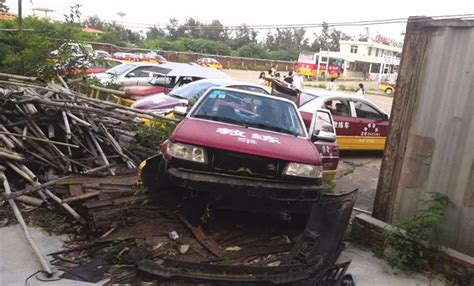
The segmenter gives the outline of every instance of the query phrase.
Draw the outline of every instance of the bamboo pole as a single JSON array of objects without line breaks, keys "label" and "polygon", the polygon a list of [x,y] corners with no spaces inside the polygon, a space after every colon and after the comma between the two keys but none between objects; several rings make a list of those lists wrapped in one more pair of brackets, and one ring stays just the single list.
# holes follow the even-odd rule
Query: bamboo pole
[{"label": "bamboo pole", "polygon": [[62,142],[45,139],[37,138],[38,137],[27,136],[23,134],[19,134],[15,133],[7,132],[0,131],[0,136],[3,135],[9,135],[13,136],[20,137],[37,141],[41,142],[54,144],[63,146],[67,146],[75,148],[79,148],[79,146],[72,144],[64,143]]},{"label": "bamboo pole", "polygon": [[[48,276],[51,276],[53,273],[48,262],[45,257],[36,244],[31,235],[29,231],[21,213],[18,207],[13,199],[9,199],[8,202],[12,209],[17,220],[21,226],[26,239],[33,251],[37,257],[41,265],[42,270],[47,273]],[[10,186],[6,177],[3,171],[4,170],[0,170],[0,179],[3,183],[4,190],[7,195],[11,193]]]},{"label": "bamboo pole", "polygon": [[[100,145],[95,137],[90,130],[88,132],[92,141],[105,164],[106,165],[110,165],[110,163],[107,158]],[[110,175],[115,175],[114,171],[111,169],[109,169],[109,172],[112,174]]]}]

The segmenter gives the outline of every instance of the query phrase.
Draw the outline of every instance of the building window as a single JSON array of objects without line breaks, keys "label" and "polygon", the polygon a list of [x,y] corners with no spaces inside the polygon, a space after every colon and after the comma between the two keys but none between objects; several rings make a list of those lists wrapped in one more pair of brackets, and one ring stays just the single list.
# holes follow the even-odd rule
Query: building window
[{"label": "building window", "polygon": [[379,50],[377,47],[375,55],[377,58],[379,55]]},{"label": "building window", "polygon": [[351,53],[357,54],[358,46],[351,46],[350,54]]},{"label": "building window", "polygon": [[368,55],[371,56],[372,52],[372,47],[369,47],[368,51]]}]

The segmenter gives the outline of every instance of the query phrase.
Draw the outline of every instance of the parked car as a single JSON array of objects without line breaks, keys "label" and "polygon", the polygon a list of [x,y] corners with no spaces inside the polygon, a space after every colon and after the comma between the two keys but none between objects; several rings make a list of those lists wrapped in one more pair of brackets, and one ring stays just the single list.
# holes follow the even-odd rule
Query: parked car
[{"label": "parked car", "polygon": [[255,92],[269,96],[269,92],[263,87],[256,84],[225,79],[203,79],[188,84],[172,90],[172,91],[167,94],[163,93],[154,94],[135,101],[132,105],[133,108],[147,110],[159,114],[165,114],[171,112],[175,106],[182,105],[188,105],[193,102],[196,102],[209,88],[216,87],[224,87],[237,89]]},{"label": "parked car", "polygon": [[387,95],[391,95],[395,92],[396,82],[382,81],[379,85],[378,89],[384,91]]},{"label": "parked car", "polygon": [[174,89],[198,80],[207,78],[218,79],[230,79],[229,76],[222,72],[215,69],[182,63],[176,63],[168,62],[159,66],[163,68],[168,68],[170,69],[162,74],[155,75],[157,76],[153,78],[145,85],[133,86],[126,87],[125,90],[132,100],[137,100],[152,94],[163,93],[167,93]]},{"label": "parked car", "polygon": [[138,63],[125,63],[114,67],[102,73],[92,75],[102,83],[102,84],[106,84],[111,82],[115,82],[121,84],[125,86],[136,85],[142,85],[147,83],[154,77],[159,74],[165,73],[169,71],[166,67],[162,67],[161,65]]},{"label": "parked car", "polygon": [[222,69],[223,67],[221,63],[215,59],[213,58],[201,58],[196,61],[196,62],[198,65],[205,66],[218,69]]},{"label": "parked car", "polygon": [[267,199],[281,205],[286,210],[291,208],[291,212],[307,212],[310,204],[303,203],[314,200],[320,195],[323,188],[323,160],[315,145],[320,144],[325,149],[336,149],[334,127],[330,111],[321,109],[315,112],[315,120],[308,134],[295,104],[289,100],[259,93],[221,87],[214,87],[206,91],[176,128],[168,140],[163,143],[160,155],[146,161],[142,173],[142,180],[148,189],[156,191],[179,187],[196,195],[218,200],[222,198],[245,198],[250,200]]},{"label": "parked car", "polygon": [[107,51],[101,50],[95,50],[94,53],[95,57],[98,58],[103,58],[103,59],[107,58],[111,58],[112,56]]},{"label": "parked car", "polygon": [[313,113],[322,107],[330,110],[335,122],[337,137],[337,142],[340,150],[384,150],[386,138],[389,128],[389,115],[374,103],[366,99],[340,92],[326,91],[328,90],[305,89],[298,97],[298,104],[300,112],[307,128],[310,128]]}]

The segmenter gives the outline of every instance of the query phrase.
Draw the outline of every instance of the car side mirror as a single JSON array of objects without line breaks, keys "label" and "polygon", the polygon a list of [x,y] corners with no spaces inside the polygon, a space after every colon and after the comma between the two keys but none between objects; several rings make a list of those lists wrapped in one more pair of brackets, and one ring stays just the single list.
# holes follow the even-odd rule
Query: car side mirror
[{"label": "car side mirror", "polygon": [[315,130],[315,132],[311,137],[311,141],[314,142],[319,140],[329,142],[335,142],[336,140],[336,134],[332,132],[329,132],[321,130]]},{"label": "car side mirror", "polygon": [[127,78],[131,77],[135,77],[135,73],[131,72],[132,73],[128,73],[126,77],[129,77]]},{"label": "car side mirror", "polygon": [[389,119],[389,118],[388,114],[383,113],[385,114],[382,115],[382,119],[385,121],[388,121]]},{"label": "car side mirror", "polygon": [[330,111],[326,109],[320,109],[315,112],[312,124],[312,128],[311,141],[313,142],[317,141],[336,142],[336,135],[332,117]]},{"label": "car side mirror", "polygon": [[186,116],[188,112],[188,107],[186,106],[175,106],[173,110],[174,113],[181,116]]}]

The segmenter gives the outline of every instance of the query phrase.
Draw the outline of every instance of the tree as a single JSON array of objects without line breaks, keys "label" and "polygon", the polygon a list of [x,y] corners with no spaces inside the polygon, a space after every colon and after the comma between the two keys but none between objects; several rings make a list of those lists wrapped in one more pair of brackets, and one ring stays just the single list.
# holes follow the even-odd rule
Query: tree
[{"label": "tree", "polygon": [[320,34],[315,34],[316,38],[311,46],[312,50],[317,51],[321,50],[326,51],[339,51],[340,47],[340,40],[351,40],[352,38],[348,35],[341,31],[334,28],[329,29],[328,23],[323,22],[323,26],[322,30]]},{"label": "tree", "polygon": [[231,47],[235,49],[236,49],[245,45],[253,43],[257,43],[256,37],[257,39],[258,32],[250,28],[245,24],[242,24],[235,32],[235,36],[233,40],[231,42]]},{"label": "tree", "polygon": [[193,18],[188,18],[183,25],[178,28],[179,31],[180,29],[180,34],[185,37],[194,38],[194,39],[201,38],[201,26],[202,24],[200,22]]},{"label": "tree", "polygon": [[242,46],[238,49],[237,50],[235,54],[236,56],[254,58],[266,58],[268,57],[267,52],[261,45],[253,43]]},{"label": "tree", "polygon": [[169,19],[169,23],[166,25],[166,29],[169,38],[174,40],[178,38],[184,36],[181,34],[182,32],[183,31],[179,29],[179,23],[177,19],[176,18],[173,18]]},{"label": "tree", "polygon": [[210,25],[206,24],[201,24],[201,34],[204,39],[212,40],[217,41],[228,41],[229,39],[228,34],[222,23],[218,20],[213,20]]},{"label": "tree", "polygon": [[88,27],[100,30],[103,30],[106,25],[106,23],[102,22],[102,20],[97,16],[90,16],[84,21],[84,25]]},{"label": "tree", "polygon": [[9,12],[9,7],[5,4],[2,2],[0,2],[0,13],[5,13]]},{"label": "tree", "polygon": [[153,39],[164,38],[166,35],[165,31],[162,29],[155,26],[153,26],[147,31],[146,38],[149,39]]}]

